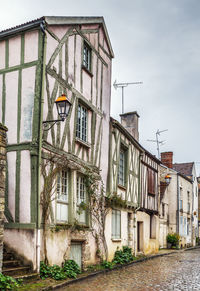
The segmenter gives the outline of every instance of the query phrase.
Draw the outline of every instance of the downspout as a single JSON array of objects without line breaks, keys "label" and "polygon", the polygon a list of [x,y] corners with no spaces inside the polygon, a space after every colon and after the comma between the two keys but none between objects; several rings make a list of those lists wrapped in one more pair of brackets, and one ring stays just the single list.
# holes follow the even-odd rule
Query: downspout
[{"label": "downspout", "polygon": [[179,222],[180,224],[180,193],[179,180],[179,176],[177,172],[177,220],[176,227],[176,231],[180,236],[179,230],[180,232]]},{"label": "downspout", "polygon": [[44,21],[40,23],[40,28],[43,34],[42,53],[41,60],[42,58],[41,71],[41,79],[40,102],[39,106],[40,110],[39,115],[39,135],[38,156],[38,176],[37,203],[37,217],[36,230],[37,228],[36,235],[36,265],[37,271],[39,274],[40,268],[40,240],[41,242],[40,235],[40,194],[41,188],[40,190],[41,184],[41,161],[42,141],[42,127],[43,115],[44,95],[44,91],[45,75],[45,71],[46,51],[46,34],[44,25]]},{"label": "downspout", "polygon": [[143,154],[144,153],[140,153],[139,158],[139,164],[138,181],[138,206],[134,211],[134,216],[133,221],[134,219],[134,226],[133,224],[134,230],[134,254],[135,258],[137,254],[136,247],[136,231],[137,225],[136,216],[137,212],[140,208],[140,202],[141,186],[141,178],[140,180],[141,174],[141,161]]}]

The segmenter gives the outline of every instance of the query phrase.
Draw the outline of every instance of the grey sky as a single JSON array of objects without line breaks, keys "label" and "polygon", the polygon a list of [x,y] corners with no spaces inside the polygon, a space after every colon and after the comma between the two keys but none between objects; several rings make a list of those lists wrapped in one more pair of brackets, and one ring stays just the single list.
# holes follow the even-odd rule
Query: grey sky
[{"label": "grey sky", "polygon": [[[37,0],[14,0],[10,1],[0,0],[1,7],[0,14],[0,30],[46,15],[85,16],[104,16],[115,55],[113,62],[113,71],[112,75],[113,81],[124,82],[143,81],[143,85],[133,85],[125,88],[125,112],[137,110],[140,116],[140,141],[151,153],[156,154],[156,145],[145,140],[154,139],[156,130],[169,129],[161,135],[161,140],[166,140],[166,144],[161,147],[161,151],[174,151],[174,162],[200,161],[199,131],[200,116],[199,112],[200,106],[200,83],[199,79],[200,73],[200,0],[126,0],[122,1],[106,0],[97,1],[91,0],[80,1],[56,0],[43,1]],[[111,113],[114,118],[118,119],[121,112],[121,90],[112,90],[112,108]],[[197,163],[198,173],[200,172],[200,164]]]}]

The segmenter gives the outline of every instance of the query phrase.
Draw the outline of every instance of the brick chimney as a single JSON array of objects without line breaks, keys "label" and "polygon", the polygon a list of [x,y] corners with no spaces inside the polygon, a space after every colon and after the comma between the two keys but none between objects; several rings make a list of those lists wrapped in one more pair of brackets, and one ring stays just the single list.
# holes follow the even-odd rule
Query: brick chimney
[{"label": "brick chimney", "polygon": [[125,113],[120,115],[121,119],[121,123],[124,128],[138,141],[139,141],[139,135],[138,126],[139,116],[137,112],[138,111],[134,111],[134,112]]},{"label": "brick chimney", "polygon": [[164,152],[162,153],[161,154],[161,161],[163,165],[167,166],[167,167],[172,169],[173,167],[173,152]]}]

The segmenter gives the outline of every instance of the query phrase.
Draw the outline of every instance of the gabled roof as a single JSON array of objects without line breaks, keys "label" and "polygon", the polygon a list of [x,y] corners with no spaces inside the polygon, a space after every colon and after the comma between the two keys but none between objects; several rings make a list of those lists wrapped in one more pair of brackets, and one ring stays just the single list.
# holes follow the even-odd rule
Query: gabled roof
[{"label": "gabled roof", "polygon": [[156,162],[157,164],[161,164],[161,161],[158,159],[143,147],[130,133],[126,130],[124,126],[122,126],[122,124],[116,120],[114,118],[110,117],[110,121],[112,125],[117,127],[130,141],[132,141],[135,146],[142,152],[143,152]]},{"label": "gabled roof", "polygon": [[98,24],[102,25],[107,41],[111,56],[114,57],[114,53],[111,44],[107,29],[105,23],[104,18],[102,17],[77,17],[57,16],[43,16],[43,17],[33,20],[17,26],[1,31],[0,32],[0,39],[16,34],[16,33],[35,28],[35,27],[39,27],[42,23],[50,25],[66,25],[91,24]]},{"label": "gabled roof", "polygon": [[192,176],[192,172],[194,164],[194,162],[189,162],[191,163],[177,163],[173,164],[173,169],[182,174],[186,176]]}]

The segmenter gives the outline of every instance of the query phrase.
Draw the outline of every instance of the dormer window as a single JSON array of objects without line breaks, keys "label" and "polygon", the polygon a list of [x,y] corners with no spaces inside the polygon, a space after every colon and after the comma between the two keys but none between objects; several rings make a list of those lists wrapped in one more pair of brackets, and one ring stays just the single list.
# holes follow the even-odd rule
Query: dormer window
[{"label": "dormer window", "polygon": [[91,49],[88,45],[88,44],[84,42],[83,57],[83,65],[87,70],[91,72]]}]

